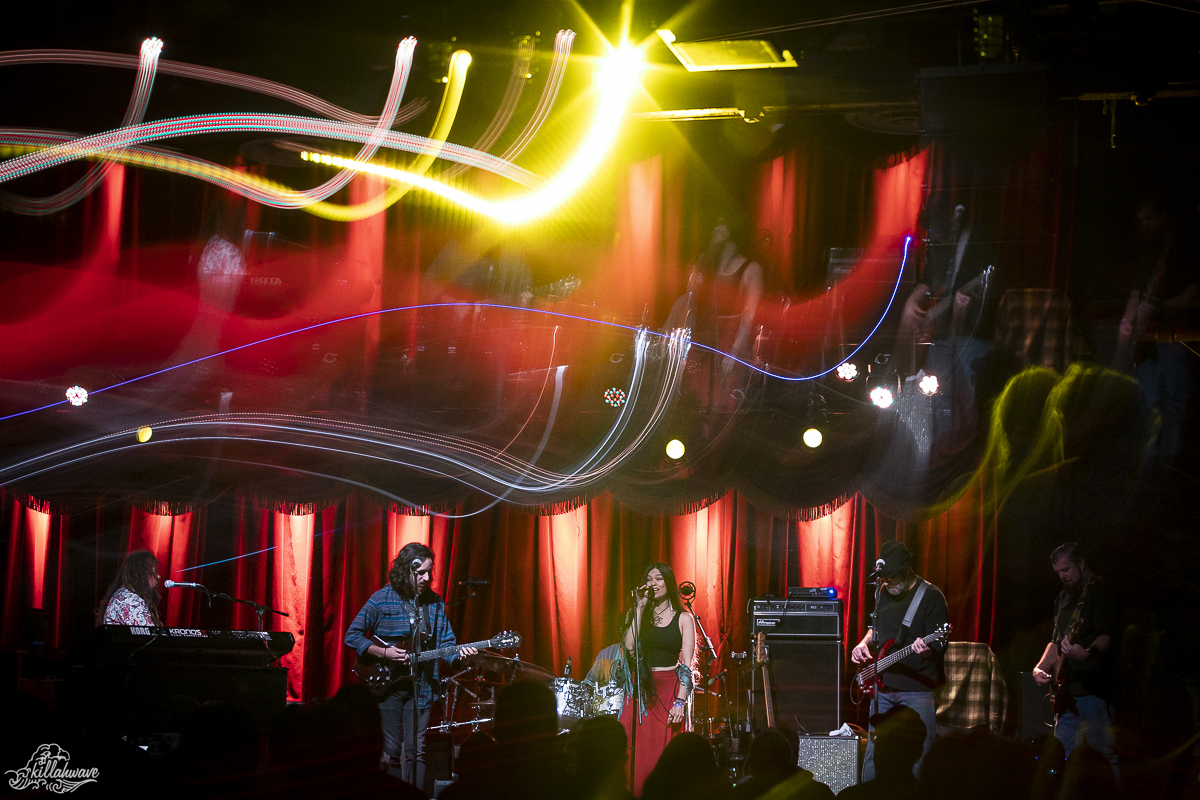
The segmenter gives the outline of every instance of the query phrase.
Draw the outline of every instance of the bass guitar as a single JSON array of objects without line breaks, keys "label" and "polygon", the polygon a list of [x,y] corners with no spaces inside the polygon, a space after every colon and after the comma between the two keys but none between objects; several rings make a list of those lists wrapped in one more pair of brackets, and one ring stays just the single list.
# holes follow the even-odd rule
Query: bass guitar
[{"label": "bass guitar", "polygon": [[[879,676],[885,671],[914,652],[913,643],[892,653],[891,648],[895,643],[895,639],[889,639],[883,645],[876,659],[863,665],[851,686],[851,700],[856,704],[873,696],[881,685]],[[947,640],[952,628],[951,623],[944,623],[931,633],[920,639],[927,645]]]},{"label": "bass guitar", "polygon": [[[520,647],[521,635],[514,631],[505,631],[487,640],[460,644],[421,652],[415,659],[411,656],[406,664],[365,654],[357,658],[353,669],[360,681],[376,698],[381,699],[400,681],[411,680],[415,665],[438,659],[447,659],[457,656],[463,648],[471,647],[478,648],[509,649]],[[372,643],[384,648],[398,646],[386,642],[376,636],[370,636]]]},{"label": "bass guitar", "polygon": [[[1065,660],[1062,650],[1062,639],[1056,644],[1057,652],[1057,658],[1052,674],[1051,689],[1051,702],[1053,713],[1056,717],[1068,712],[1076,710],[1074,698],[1068,687],[1066,677],[1062,674]],[[1074,644],[1083,624],[1083,619],[1079,618],[1068,627],[1064,638],[1067,643]]]}]

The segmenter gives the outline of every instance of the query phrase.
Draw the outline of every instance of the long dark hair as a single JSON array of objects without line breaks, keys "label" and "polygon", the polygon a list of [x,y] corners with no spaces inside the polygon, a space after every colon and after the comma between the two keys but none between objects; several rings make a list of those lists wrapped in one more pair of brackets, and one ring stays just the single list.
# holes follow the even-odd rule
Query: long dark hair
[{"label": "long dark hair", "polygon": [[413,542],[405,546],[401,549],[393,562],[388,575],[388,579],[394,591],[403,597],[413,599],[415,595],[412,579],[414,571],[412,566],[414,562],[434,559],[434,553],[429,547],[421,543]]},{"label": "long dark hair", "polygon": [[[676,615],[672,620],[672,624],[679,625],[678,615],[683,612],[683,605],[679,595],[677,580],[671,567],[663,562],[655,562],[646,567],[643,573],[643,585],[648,580],[649,573],[656,569],[662,574],[665,583],[667,598]],[[644,657],[641,662],[641,682],[644,694],[648,702],[654,702],[657,698],[656,686],[653,679],[653,673]],[[656,602],[652,596],[643,609],[638,626],[638,639],[644,642],[644,632],[648,626],[653,626],[654,609]],[[632,617],[633,609],[627,617]]]},{"label": "long dark hair", "polygon": [[154,554],[147,550],[136,550],[130,552],[123,560],[118,569],[117,574],[96,611],[96,626],[101,625],[112,597],[118,589],[124,588],[139,596],[146,604],[156,626],[162,627],[164,624],[158,610],[160,595],[157,587],[150,588],[150,579],[158,572],[159,564]]}]

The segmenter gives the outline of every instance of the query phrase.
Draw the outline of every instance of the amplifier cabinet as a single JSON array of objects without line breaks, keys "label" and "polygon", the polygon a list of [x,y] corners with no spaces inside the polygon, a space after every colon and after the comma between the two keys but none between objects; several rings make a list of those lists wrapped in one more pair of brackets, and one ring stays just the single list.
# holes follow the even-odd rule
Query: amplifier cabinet
[{"label": "amplifier cabinet", "polygon": [[[777,723],[804,733],[827,733],[841,726],[841,711],[843,646],[841,641],[780,637],[770,639],[768,672],[770,676],[773,702]],[[757,728],[765,725],[765,707],[761,678],[756,674],[754,684],[754,711]]]},{"label": "amplifier cabinet", "polygon": [[750,603],[750,631],[752,637],[760,631],[765,632],[769,637],[784,636],[791,638],[805,638],[841,640],[843,636],[842,623],[842,603],[841,599],[812,600],[754,599]]},{"label": "amplifier cabinet", "polygon": [[856,737],[803,736],[799,737],[798,766],[812,772],[816,781],[826,784],[836,796],[843,788],[859,783],[860,765],[860,739]]}]

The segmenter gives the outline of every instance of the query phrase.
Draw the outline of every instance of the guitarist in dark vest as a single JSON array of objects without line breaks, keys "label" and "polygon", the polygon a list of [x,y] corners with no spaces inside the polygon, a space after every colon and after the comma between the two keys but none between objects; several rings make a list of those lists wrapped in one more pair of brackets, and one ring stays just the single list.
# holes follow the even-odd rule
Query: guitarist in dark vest
[{"label": "guitarist in dark vest", "polygon": [[1119,781],[1119,773],[1115,742],[1115,700],[1118,690],[1119,668],[1117,644],[1119,640],[1120,616],[1118,599],[1112,586],[1090,569],[1078,542],[1067,542],[1051,553],[1052,567],[1064,586],[1054,604],[1054,634],[1032,674],[1038,684],[1053,686],[1056,720],[1054,735],[1062,742],[1067,758],[1075,747],[1084,742],[1105,756]]},{"label": "guitarist in dark vest", "polygon": [[[935,688],[945,681],[943,658],[947,645],[945,635],[931,638],[931,634],[948,630],[948,608],[944,595],[937,587],[915,574],[911,566],[912,554],[901,541],[885,542],[880,549],[877,572],[882,585],[876,615],[877,630],[870,628],[851,654],[851,662],[868,667],[876,652],[882,648],[890,652],[911,646],[913,652],[880,672],[873,715],[885,715],[893,706],[907,706],[918,714],[927,729],[921,760],[937,737]],[[874,750],[874,730],[872,725],[864,759],[862,781],[869,781],[875,777]],[[916,775],[921,763],[919,759],[913,769]],[[907,618],[911,621],[907,627],[903,624]]]},{"label": "guitarist in dark vest", "polygon": [[[370,657],[392,661],[406,669],[413,649],[413,622],[418,611],[421,618],[422,652],[456,645],[456,638],[447,618],[444,600],[429,589],[435,555],[428,546],[411,542],[400,550],[388,574],[389,583],[371,595],[350,626],[344,640],[361,658]],[[384,739],[381,767],[389,774],[407,781],[424,790],[424,759],[425,731],[438,680],[438,661],[434,659],[418,665],[415,682],[411,679],[399,680],[379,703]],[[454,660],[479,653],[475,647],[463,647]],[[414,702],[416,706],[416,728],[414,732]]]}]

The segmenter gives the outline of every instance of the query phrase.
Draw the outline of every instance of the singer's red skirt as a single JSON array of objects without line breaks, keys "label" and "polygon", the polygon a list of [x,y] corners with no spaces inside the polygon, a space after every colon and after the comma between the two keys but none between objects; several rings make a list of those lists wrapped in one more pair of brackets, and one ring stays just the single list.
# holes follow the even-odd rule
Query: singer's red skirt
[{"label": "singer's red skirt", "polygon": [[684,729],[683,722],[673,725],[668,722],[668,715],[678,692],[678,677],[673,669],[668,671],[655,671],[651,673],[655,681],[656,699],[647,703],[647,715],[638,723],[637,703],[628,699],[623,707],[620,719],[625,728],[632,749],[630,762],[633,768],[634,782],[633,793],[636,798],[641,796],[645,779],[657,762],[668,741]]}]

